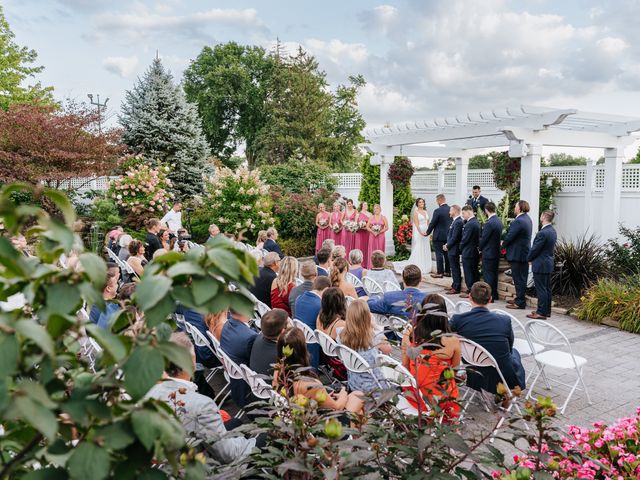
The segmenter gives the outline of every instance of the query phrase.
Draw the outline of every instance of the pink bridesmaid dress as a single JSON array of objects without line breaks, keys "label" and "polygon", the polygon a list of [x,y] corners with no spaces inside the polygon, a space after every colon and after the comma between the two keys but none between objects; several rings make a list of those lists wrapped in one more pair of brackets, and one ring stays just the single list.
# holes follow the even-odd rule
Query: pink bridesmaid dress
[{"label": "pink bridesmaid dress", "polygon": [[318,228],[317,231],[316,241],[316,245],[315,249],[316,253],[321,249],[324,240],[331,238],[331,229],[328,227],[329,223],[330,216],[329,212],[319,213],[319,219],[320,221],[324,220],[326,222],[327,228],[321,229],[323,228]]},{"label": "pink bridesmaid dress", "polygon": [[[355,241],[354,248],[362,251],[363,255],[363,261],[362,265],[369,269],[369,256],[368,247],[370,232],[366,231],[366,225],[365,228],[358,231],[355,236]],[[363,222],[367,223],[370,217],[363,213],[359,213],[358,217],[357,219],[358,223]]]},{"label": "pink bridesmaid dress", "polygon": [[[353,232],[349,231],[346,228],[342,230],[342,244],[345,248],[347,257],[348,258],[350,252],[355,246],[355,241],[357,232]],[[358,213],[355,209],[351,216],[345,215],[344,222],[351,221],[355,221]]]},{"label": "pink bridesmaid dress", "polygon": [[[367,247],[368,255],[368,259],[371,260],[371,252],[378,250],[385,251],[385,234],[378,234],[376,237],[373,233],[369,233],[368,248]],[[384,221],[382,217],[378,219],[372,216],[371,222],[371,226],[379,225],[382,230],[384,227]],[[372,268],[370,264],[367,268]]]},{"label": "pink bridesmaid dress", "polygon": [[[342,245],[342,230],[336,233],[331,228],[329,238],[334,240],[336,245]],[[332,225],[338,224],[338,225],[342,226],[341,218],[342,214],[341,212],[332,212],[330,217]]]}]

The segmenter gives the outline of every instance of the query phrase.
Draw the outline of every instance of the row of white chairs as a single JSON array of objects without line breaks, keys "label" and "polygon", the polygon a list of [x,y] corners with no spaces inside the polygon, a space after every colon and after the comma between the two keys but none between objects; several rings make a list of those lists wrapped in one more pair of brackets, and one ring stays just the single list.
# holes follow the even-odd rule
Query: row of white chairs
[{"label": "row of white chairs", "polygon": [[135,278],[139,278],[137,274],[133,269],[128,263],[123,261],[119,258],[117,254],[107,247],[105,247],[108,255],[111,260],[118,265],[121,270],[129,274],[131,279]]},{"label": "row of white chairs", "polygon": [[396,291],[400,291],[401,289],[398,284],[390,281],[384,281],[382,285],[381,285],[372,278],[365,276],[361,280],[352,273],[348,272],[345,279],[356,288],[363,288],[369,297],[382,295],[387,292]]}]

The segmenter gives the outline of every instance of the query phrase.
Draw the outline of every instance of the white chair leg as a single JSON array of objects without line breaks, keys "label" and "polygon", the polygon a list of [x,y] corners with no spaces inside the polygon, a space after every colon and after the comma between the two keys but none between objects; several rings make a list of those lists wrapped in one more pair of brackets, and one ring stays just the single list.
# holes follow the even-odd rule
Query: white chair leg
[{"label": "white chair leg", "polygon": [[584,381],[582,374],[582,370],[581,368],[578,372],[579,378],[585,392],[589,405],[591,405],[593,404],[591,399],[585,382]]},{"label": "white chair leg", "polygon": [[565,401],[561,408],[560,412],[564,415],[565,411],[566,408],[568,404],[580,381],[580,377],[578,376],[576,380]]},{"label": "white chair leg", "polygon": [[544,371],[544,366],[541,366],[538,370],[536,375],[534,379],[529,388],[529,390],[525,399],[530,399],[535,386],[540,376]]}]

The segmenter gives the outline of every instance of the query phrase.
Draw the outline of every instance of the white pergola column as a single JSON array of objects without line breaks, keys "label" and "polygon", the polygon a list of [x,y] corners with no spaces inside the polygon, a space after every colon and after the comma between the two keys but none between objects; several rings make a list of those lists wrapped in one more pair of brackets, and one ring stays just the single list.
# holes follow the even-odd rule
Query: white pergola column
[{"label": "white pergola column", "polygon": [[438,175],[437,179],[438,185],[438,193],[443,193],[444,189],[444,177],[445,167],[444,165],[440,165],[439,167],[438,165]]},{"label": "white pergola column", "polygon": [[621,197],[622,191],[622,167],[624,160],[624,148],[607,148],[605,151],[605,173],[603,199],[602,230],[602,239],[605,240],[618,237],[618,224],[620,220]]},{"label": "white pergola column", "polygon": [[456,172],[456,190],[455,201],[461,208],[465,204],[468,194],[468,188],[467,184],[469,165],[469,156],[459,157],[455,158]]},{"label": "white pergola column", "polygon": [[588,232],[586,231],[594,232],[592,225],[593,220],[592,209],[592,193],[594,185],[594,167],[595,161],[589,157],[586,161],[585,172],[584,195],[584,226],[583,231]]},{"label": "white pergola column", "polygon": [[539,220],[540,215],[539,208],[540,188],[541,160],[542,146],[535,144],[527,144],[528,154],[521,159],[520,199],[528,201],[530,205],[530,210],[529,214],[533,223],[532,240],[538,230]]},{"label": "white pergola column", "polygon": [[393,240],[393,186],[388,175],[390,165],[393,161],[393,156],[378,155],[380,162],[380,205],[382,210],[382,214],[386,217],[389,225],[389,229],[385,234],[385,253],[388,255],[395,255],[395,248]]}]

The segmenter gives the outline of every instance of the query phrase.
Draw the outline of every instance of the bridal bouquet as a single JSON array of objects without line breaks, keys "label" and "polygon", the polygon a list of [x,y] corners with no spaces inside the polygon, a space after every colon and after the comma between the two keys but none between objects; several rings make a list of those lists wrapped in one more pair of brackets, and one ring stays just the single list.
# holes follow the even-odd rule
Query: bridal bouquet
[{"label": "bridal bouquet", "polygon": [[346,221],[344,225],[346,230],[352,233],[354,233],[358,231],[359,230],[359,226],[357,222],[353,221]]},{"label": "bridal bouquet", "polygon": [[326,219],[321,219],[319,222],[320,227],[324,228],[326,227],[328,223]]},{"label": "bridal bouquet", "polygon": [[379,225],[373,225],[372,227],[372,231],[377,234],[380,233],[381,229],[381,226]]},{"label": "bridal bouquet", "polygon": [[341,227],[339,224],[335,224],[332,226],[332,230],[336,233],[338,233],[340,231]]},{"label": "bridal bouquet", "polygon": [[364,230],[366,229],[367,223],[366,221],[360,221],[358,224],[359,229]]}]

